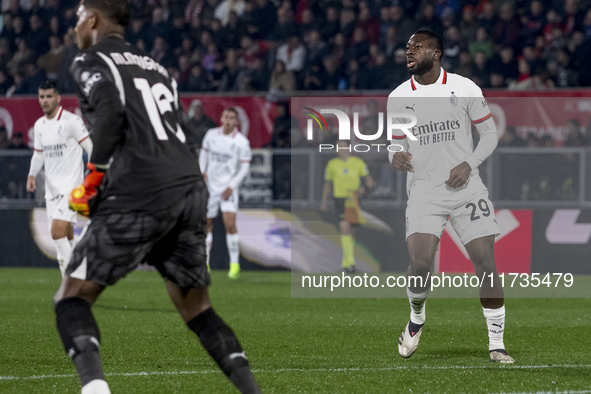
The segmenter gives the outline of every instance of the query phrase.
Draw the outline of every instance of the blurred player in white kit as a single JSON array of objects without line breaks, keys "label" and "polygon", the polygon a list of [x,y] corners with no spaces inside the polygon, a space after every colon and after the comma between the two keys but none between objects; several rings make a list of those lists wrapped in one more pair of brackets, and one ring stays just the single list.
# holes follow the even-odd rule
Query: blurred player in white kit
[{"label": "blurred player in white kit", "polygon": [[50,225],[51,235],[56,247],[58,263],[63,276],[71,255],[73,247],[73,226],[76,222],[76,213],[69,208],[68,197],[71,191],[83,181],[83,148],[90,156],[92,149],[92,142],[82,119],[78,116],[64,109],[59,105],[61,98],[57,86],[52,82],[48,81],[39,86],[38,92],[39,103],[45,115],[37,120],[34,126],[34,150],[27,182],[27,191],[32,192],[36,191],[36,177],[42,168],[45,167],[45,194],[47,213]]},{"label": "blurred player in white kit", "polygon": [[239,237],[236,222],[239,200],[238,188],[243,179],[248,175],[251,161],[251,151],[249,141],[237,128],[238,124],[238,112],[230,106],[223,111],[221,120],[222,126],[208,130],[204,138],[201,152],[199,156],[199,164],[204,177],[207,183],[209,192],[209,198],[207,210],[207,226],[206,245],[208,265],[212,241],[213,220],[217,217],[218,209],[221,210],[226,231],[226,240],[230,259],[229,278],[237,279],[240,273],[239,256]]}]

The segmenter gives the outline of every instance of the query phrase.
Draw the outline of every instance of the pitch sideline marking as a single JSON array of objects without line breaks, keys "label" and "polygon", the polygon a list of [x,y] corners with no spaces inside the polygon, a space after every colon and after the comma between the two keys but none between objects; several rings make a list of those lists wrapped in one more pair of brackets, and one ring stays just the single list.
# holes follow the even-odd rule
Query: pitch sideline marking
[{"label": "pitch sideline marking", "polygon": [[[442,366],[438,367],[418,366],[406,367],[402,365],[397,367],[369,368],[314,368],[310,369],[302,368],[288,368],[272,370],[253,370],[252,373],[274,373],[297,372],[374,372],[404,370],[443,370],[466,369],[488,369],[499,368],[496,366]],[[106,373],[105,376],[146,376],[169,375],[193,375],[219,373],[219,369],[214,370],[176,371],[133,372],[129,373]],[[512,369],[530,369],[553,368],[591,368],[591,364],[570,365],[568,364],[557,364],[555,365],[516,365],[512,366],[506,365],[500,366],[501,368]],[[73,374],[64,374],[60,375],[38,375],[21,377],[15,376],[0,376],[0,381],[17,380],[34,380],[54,378],[73,378],[78,376]],[[591,389],[587,391],[569,391],[563,393],[591,393]]]}]

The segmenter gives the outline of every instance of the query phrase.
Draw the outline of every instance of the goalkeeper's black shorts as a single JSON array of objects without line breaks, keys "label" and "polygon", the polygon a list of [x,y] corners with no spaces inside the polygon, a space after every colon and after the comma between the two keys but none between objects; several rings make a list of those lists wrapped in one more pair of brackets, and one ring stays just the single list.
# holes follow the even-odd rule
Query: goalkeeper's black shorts
[{"label": "goalkeeper's black shorts", "polygon": [[87,225],[79,242],[74,249],[66,274],[75,278],[91,281],[103,286],[112,285],[132,271],[141,263],[146,263],[154,266],[164,278],[183,287],[207,287],[210,283],[210,276],[207,269],[205,244],[206,228],[206,212],[208,196],[207,188],[201,187],[180,198],[178,202],[167,209],[155,212],[137,212],[96,214]]}]

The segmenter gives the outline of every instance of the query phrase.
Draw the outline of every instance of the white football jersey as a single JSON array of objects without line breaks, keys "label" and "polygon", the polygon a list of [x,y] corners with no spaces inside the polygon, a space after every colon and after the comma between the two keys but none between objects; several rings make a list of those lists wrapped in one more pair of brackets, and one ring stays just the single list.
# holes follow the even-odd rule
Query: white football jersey
[{"label": "white football jersey", "polygon": [[239,168],[241,162],[251,162],[251,152],[249,140],[241,133],[236,129],[228,135],[224,135],[222,127],[217,127],[209,130],[206,134],[203,141],[201,155],[205,155],[206,168],[200,170],[207,174],[209,193],[216,193],[221,192],[227,188],[231,179],[235,176]]},{"label": "white football jersey", "polygon": [[83,181],[84,166],[83,161],[83,150],[79,143],[88,138],[89,134],[81,118],[74,114],[60,107],[55,118],[49,119],[44,116],[37,120],[34,126],[34,150],[43,153],[45,172],[45,199],[51,199],[60,195],[67,195]]},{"label": "white football jersey", "polygon": [[[480,179],[478,169],[473,169],[467,184],[457,189],[446,187],[445,182],[449,177],[451,170],[473,153],[472,125],[485,121],[492,116],[481,90],[474,82],[469,79],[456,74],[448,73],[441,68],[440,76],[434,84],[420,85],[413,76],[394,90],[388,97],[388,114],[411,114],[416,116],[417,124],[408,130],[417,138],[416,142],[407,137],[399,128],[392,131],[392,143],[405,138],[408,143],[408,150],[412,155],[413,172],[408,172],[407,187],[409,193],[414,190],[436,192],[457,191],[469,188],[473,191],[486,188]],[[409,123],[409,119],[398,118],[395,123]]]}]

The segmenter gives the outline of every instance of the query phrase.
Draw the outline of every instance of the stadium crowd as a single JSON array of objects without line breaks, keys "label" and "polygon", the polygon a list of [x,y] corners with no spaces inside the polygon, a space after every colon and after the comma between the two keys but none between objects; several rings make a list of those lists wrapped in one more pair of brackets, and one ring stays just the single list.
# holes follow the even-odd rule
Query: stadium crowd
[{"label": "stadium crowd", "polygon": [[[130,0],[134,12],[126,35],[129,42],[145,49],[176,76],[181,92],[196,92],[391,89],[407,78],[405,44],[412,32],[420,28],[429,28],[444,37],[445,47],[444,68],[471,78],[482,88],[539,89],[591,85],[591,36],[591,0],[544,1],[538,0],[501,1],[497,0],[361,0]],[[0,39],[0,95],[35,94],[40,83],[47,79],[57,82],[62,93],[72,93],[75,87],[69,74],[69,67],[77,52],[74,33],[76,0],[3,0]]]}]

